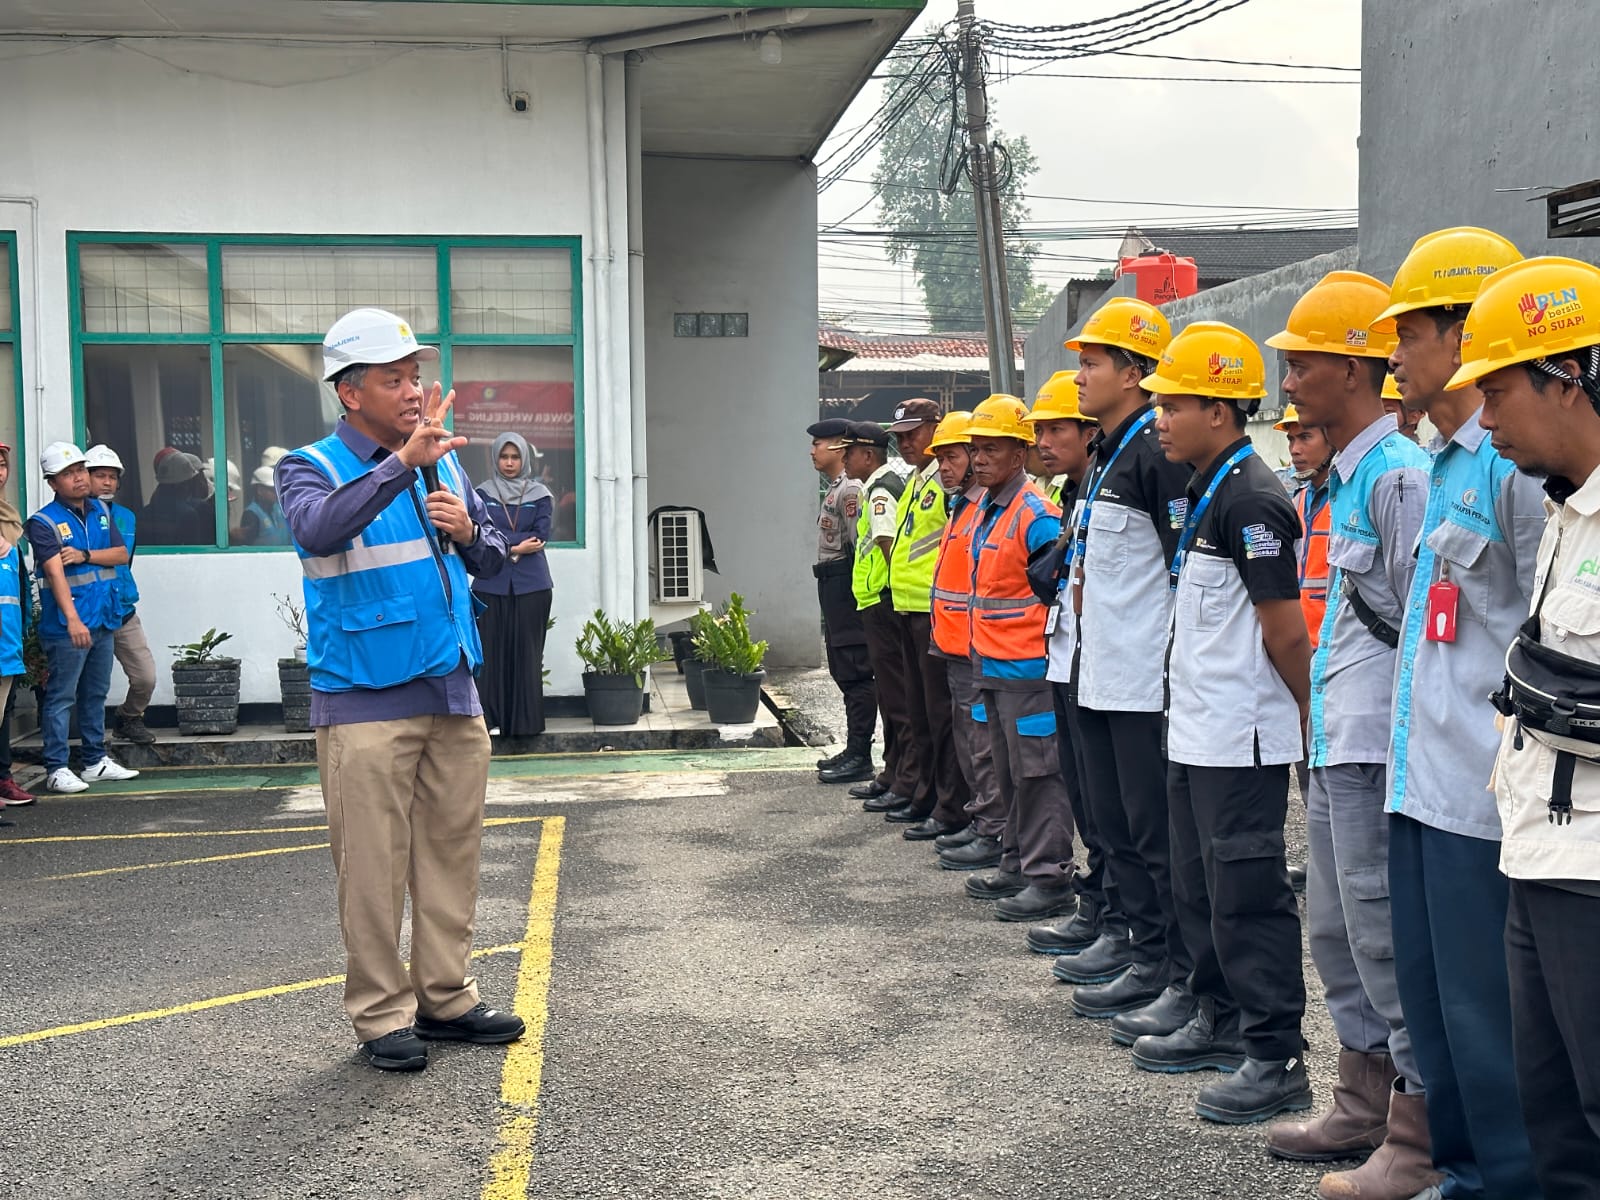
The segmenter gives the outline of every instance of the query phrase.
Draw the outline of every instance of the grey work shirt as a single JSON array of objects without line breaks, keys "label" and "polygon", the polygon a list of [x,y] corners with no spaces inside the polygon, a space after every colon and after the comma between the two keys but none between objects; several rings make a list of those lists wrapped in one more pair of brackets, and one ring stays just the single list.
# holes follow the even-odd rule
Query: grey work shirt
[{"label": "grey work shirt", "polygon": [[[338,488],[310,460],[290,455],[277,468],[278,495],[297,545],[312,555],[333,553],[362,532],[387,506],[413,486],[418,473],[341,418],[336,434],[359,458],[377,463],[371,471]],[[416,678],[393,687],[334,693],[312,690],[311,722],[314,727],[388,720],[424,715],[482,716],[482,710],[473,677],[463,657],[455,669],[445,676]],[[455,547],[468,571],[476,575],[492,575],[500,570],[508,553],[505,535],[491,523],[481,496],[470,486],[462,500],[481,531],[475,544]],[[448,620],[448,613],[440,612],[437,619]]]},{"label": "grey work shirt", "polygon": [[1330,513],[1328,605],[1311,671],[1310,764],[1314,767],[1344,764],[1381,764],[1387,761],[1391,729],[1396,652],[1362,624],[1346,593],[1355,589],[1374,614],[1396,630],[1402,625],[1415,564],[1412,552],[1422,524],[1428,489],[1428,454],[1399,433],[1393,417],[1384,412],[1336,455],[1328,481]]},{"label": "grey work shirt", "polygon": [[[1267,653],[1256,604],[1280,600],[1299,603],[1299,585],[1294,546],[1300,528],[1298,516],[1272,469],[1253,452],[1228,470],[1202,513],[1182,562],[1176,593],[1174,631],[1169,662],[1168,756],[1172,762],[1201,767],[1247,767],[1298,762],[1303,751],[1298,704]],[[1248,439],[1242,437],[1195,476],[1188,489],[1190,511],[1195,513],[1214,477]]]},{"label": "grey work shirt", "polygon": [[818,562],[845,561],[852,560],[863,493],[862,483],[851,479],[842,471],[830,485],[823,497],[818,517]]},{"label": "grey work shirt", "polygon": [[[1487,787],[1500,741],[1494,711],[1485,700],[1503,678],[1505,653],[1529,610],[1540,537],[1545,525],[1544,490],[1534,478],[1521,474],[1493,449],[1476,413],[1449,440],[1434,447],[1427,504],[1397,662],[1393,735],[1389,756],[1387,810],[1454,834],[1498,841],[1502,829],[1494,797]],[[1445,642],[1427,638],[1429,589],[1446,577],[1459,588],[1454,641]]]}]

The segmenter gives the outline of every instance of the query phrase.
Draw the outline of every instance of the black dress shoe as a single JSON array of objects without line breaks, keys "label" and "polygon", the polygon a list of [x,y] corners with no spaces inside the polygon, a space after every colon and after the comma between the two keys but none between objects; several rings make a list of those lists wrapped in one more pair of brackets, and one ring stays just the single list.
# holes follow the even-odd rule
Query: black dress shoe
[{"label": "black dress shoe", "polygon": [[1206,1001],[1198,1004],[1195,1014],[1182,1028],[1164,1036],[1142,1036],[1134,1043],[1132,1057],[1136,1066],[1147,1071],[1173,1073],[1210,1069],[1230,1072],[1239,1069],[1245,1058],[1244,1046],[1240,1036],[1237,1016],[1228,1017],[1219,1022],[1215,1016],[1213,1003]]},{"label": "black dress shoe", "polygon": [[1169,985],[1156,1000],[1142,1008],[1119,1014],[1111,1022],[1111,1037],[1113,1042],[1125,1046],[1131,1046],[1142,1037],[1163,1037],[1181,1030],[1193,1017],[1198,1008],[1197,999],[1184,983]]},{"label": "black dress shoe", "polygon": [[375,1068],[388,1071],[416,1071],[426,1068],[428,1051],[425,1043],[418,1038],[411,1027],[403,1027],[375,1039],[360,1043],[360,1052]]},{"label": "black dress shoe", "polygon": [[855,753],[847,755],[828,767],[819,769],[818,778],[820,782],[829,784],[856,783],[873,779],[876,773],[870,756]]},{"label": "black dress shoe", "polygon": [[928,818],[932,807],[919,811],[917,805],[912,801],[906,800],[902,805],[885,811],[884,816],[885,821],[889,823],[910,824],[916,824]]},{"label": "black dress shoe", "polygon": [[1076,955],[1059,957],[1052,965],[1052,973],[1058,980],[1077,985],[1083,985],[1109,982],[1122,974],[1132,963],[1131,945],[1127,932],[1120,929],[1106,929],[1092,945]]},{"label": "black dress shoe", "polygon": [[415,1024],[415,1031],[420,1037],[432,1040],[462,1041],[478,1044],[501,1044],[518,1040],[526,1030],[523,1020],[514,1014],[500,1012],[481,1002],[464,1014],[451,1020],[438,1020],[418,1014]]},{"label": "black dress shoe", "polygon": [[941,851],[952,849],[965,845],[976,839],[978,835],[974,826],[970,822],[955,831],[941,836],[935,839],[935,848]]},{"label": "black dress shoe", "polygon": [[827,768],[836,764],[848,754],[848,750],[843,750],[835,754],[824,758],[818,759],[816,765],[819,770]]},{"label": "black dress shoe", "polygon": [[964,844],[939,852],[939,864],[943,869],[967,871],[999,866],[1002,856],[1002,845],[997,837],[979,836]]},{"label": "black dress shoe", "polygon": [[1105,983],[1077,987],[1074,992],[1072,1006],[1079,1015],[1095,1019],[1112,1017],[1119,1013],[1145,1006],[1159,997],[1165,986],[1166,964],[1137,962],[1115,979]]},{"label": "black dress shoe", "polygon": [[1065,880],[1054,884],[1044,884],[1033,882],[1016,895],[999,900],[995,906],[994,914],[997,920],[1009,922],[1039,921],[1071,911],[1076,907],[1076,894],[1071,883]]},{"label": "black dress shoe", "polygon": [[1036,953],[1054,955],[1075,955],[1091,947],[1100,935],[1100,923],[1093,899],[1080,895],[1077,911],[1070,919],[1031,928],[1027,934],[1027,946]]},{"label": "black dress shoe", "polygon": [[1243,1124],[1261,1121],[1283,1112],[1308,1110],[1312,1103],[1312,1094],[1303,1062],[1298,1057],[1279,1061],[1264,1061],[1247,1057],[1237,1071],[1225,1078],[1200,1090],[1195,1106],[1196,1115],[1211,1121],[1229,1124]]},{"label": "black dress shoe", "polygon": [[1288,875],[1293,891],[1299,894],[1303,894],[1306,888],[1307,876],[1307,865],[1298,863],[1288,866]]},{"label": "black dress shoe", "polygon": [[909,841],[924,841],[933,840],[957,832],[960,827],[944,822],[930,816],[902,831],[902,837]]},{"label": "black dress shoe", "polygon": [[885,790],[876,796],[863,800],[862,809],[867,812],[880,813],[904,806],[909,803],[908,799],[890,790]]},{"label": "black dress shoe", "polygon": [[1026,878],[1019,873],[996,869],[969,876],[965,882],[966,893],[974,899],[997,900],[1019,894],[1027,885]]},{"label": "black dress shoe", "polygon": [[853,786],[849,790],[848,794],[854,798],[865,800],[878,798],[888,793],[891,789],[874,778],[873,780]]}]

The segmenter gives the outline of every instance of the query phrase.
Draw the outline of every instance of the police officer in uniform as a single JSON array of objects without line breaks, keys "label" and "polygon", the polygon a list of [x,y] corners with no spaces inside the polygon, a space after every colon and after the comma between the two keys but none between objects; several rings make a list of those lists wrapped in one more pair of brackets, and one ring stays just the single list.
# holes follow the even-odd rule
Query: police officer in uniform
[{"label": "police officer in uniform", "polygon": [[1303,1059],[1304,990],[1299,912],[1287,875],[1284,838],[1290,764],[1301,757],[1303,719],[1309,700],[1310,642],[1300,610],[1294,548],[1299,522],[1275,473],[1257,456],[1244,430],[1265,392],[1265,365],[1258,347],[1242,332],[1219,322],[1195,322],[1174,338],[1144,385],[1159,398],[1158,436],[1168,459],[1193,466],[1185,523],[1173,565],[1174,633],[1168,663],[1168,781],[1174,896],[1194,965],[1189,982],[1197,1007],[1188,1024],[1171,1034],[1139,1036],[1131,1049],[1135,1066],[1165,1073],[1213,1068],[1233,1073],[1199,1092],[1198,1116],[1236,1125],[1311,1106],[1311,1091]]},{"label": "police officer in uniform", "polygon": [[864,632],[884,734],[884,765],[880,776],[850,788],[851,795],[862,800],[864,811],[883,812],[903,807],[917,786],[917,765],[905,761],[915,741],[911,725],[911,697],[904,676],[900,629],[890,592],[888,555],[897,525],[895,516],[904,481],[888,458],[889,433],[876,423],[851,421],[847,427],[843,466],[852,479],[862,485],[864,496],[857,525],[852,572],[852,590]]},{"label": "police officer in uniform", "polygon": [[818,517],[818,561],[814,567],[830,674],[843,695],[846,719],[846,743],[842,752],[819,763],[819,781],[826,783],[856,783],[873,778],[871,748],[877,715],[874,681],[865,633],[851,586],[854,552],[862,498],[861,484],[848,476],[844,464],[850,422],[840,417],[814,423],[806,430],[812,440],[811,459],[813,467],[830,480]]}]

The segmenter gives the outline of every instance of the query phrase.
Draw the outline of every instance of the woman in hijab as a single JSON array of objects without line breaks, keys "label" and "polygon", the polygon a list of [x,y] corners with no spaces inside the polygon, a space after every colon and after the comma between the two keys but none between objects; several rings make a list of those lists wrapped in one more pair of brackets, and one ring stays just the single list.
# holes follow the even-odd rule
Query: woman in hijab
[{"label": "woman in hijab", "polygon": [[474,581],[474,593],[488,606],[478,619],[485,660],[479,679],[479,691],[489,730],[510,737],[538,735],[544,731],[542,661],[553,586],[544,551],[552,522],[553,496],[537,476],[538,451],[517,434],[507,432],[494,439],[492,454],[495,474],[478,488],[493,523],[506,535],[510,553],[505,570],[491,578]]}]

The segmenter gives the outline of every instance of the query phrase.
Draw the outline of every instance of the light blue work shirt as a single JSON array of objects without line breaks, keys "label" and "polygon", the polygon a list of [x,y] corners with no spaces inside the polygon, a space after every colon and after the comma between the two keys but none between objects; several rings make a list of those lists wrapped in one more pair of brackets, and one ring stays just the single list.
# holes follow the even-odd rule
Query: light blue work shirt
[{"label": "light blue work shirt", "polygon": [[[1449,441],[1432,446],[1431,482],[1399,651],[1386,809],[1446,832],[1497,841],[1502,832],[1494,795],[1488,788],[1500,737],[1487,696],[1502,681],[1506,649],[1529,611],[1538,548],[1545,521],[1543,488],[1495,451],[1475,412]],[[1459,587],[1454,642],[1430,641],[1426,636],[1429,589],[1444,577]]]},{"label": "light blue work shirt", "polygon": [[1402,623],[1415,565],[1413,552],[1422,523],[1428,488],[1429,455],[1399,433],[1394,418],[1384,412],[1335,455],[1328,482],[1330,514],[1328,603],[1311,669],[1310,765],[1379,764],[1387,761],[1391,730],[1396,650],[1372,634],[1353,609],[1345,590],[1353,588],[1379,618],[1398,631]]}]

